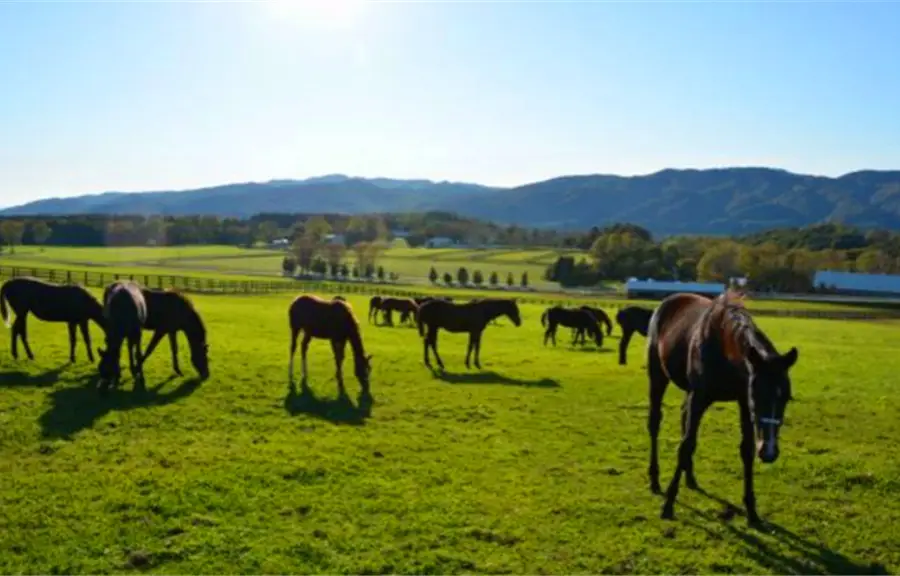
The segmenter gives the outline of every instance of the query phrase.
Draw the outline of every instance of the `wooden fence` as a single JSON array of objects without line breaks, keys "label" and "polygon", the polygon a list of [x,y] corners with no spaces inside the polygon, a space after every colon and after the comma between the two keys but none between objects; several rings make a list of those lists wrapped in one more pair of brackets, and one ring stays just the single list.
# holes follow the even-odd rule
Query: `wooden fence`
[{"label": "wooden fence", "polygon": [[[72,283],[95,288],[102,288],[115,281],[125,279],[136,281],[149,288],[165,289],[172,288],[191,293],[245,295],[310,292],[321,293],[375,295],[412,298],[429,295],[424,292],[400,288],[392,285],[358,282],[327,282],[312,280],[297,280],[283,279],[267,281],[257,280],[231,280],[185,276],[149,274],[126,274],[107,271],[78,271],[36,268],[0,266],[0,279],[28,276],[58,283]],[[754,316],[765,316],[844,320],[869,320],[900,319],[900,309],[831,310],[789,308],[785,309],[753,309]],[[520,302],[546,306],[558,305],[579,306],[588,303],[599,304],[614,316],[616,311],[632,304],[628,300],[611,297],[543,297],[499,290],[499,294],[514,295]]]}]

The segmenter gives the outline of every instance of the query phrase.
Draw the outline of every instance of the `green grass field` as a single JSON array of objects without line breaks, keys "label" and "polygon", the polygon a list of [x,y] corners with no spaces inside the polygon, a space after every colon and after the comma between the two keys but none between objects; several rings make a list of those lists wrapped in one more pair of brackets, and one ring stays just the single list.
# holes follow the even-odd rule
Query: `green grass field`
[{"label": "green grass field", "polygon": [[[562,332],[558,348],[541,346],[540,306],[523,306],[523,327],[488,327],[482,349],[483,371],[464,369],[465,337],[442,334],[439,345],[449,374],[436,378],[421,364],[422,343],[413,329],[362,325],[368,352],[373,353],[373,404],[368,414],[360,410],[349,357],[346,366],[351,404],[338,400],[329,345],[315,340],[310,351],[312,398],[290,393],[287,380],[287,308],[292,297],[195,296],[208,327],[213,378],[201,384],[192,378],[186,346],[180,342],[185,378],[174,378],[165,342],[146,365],[148,393],[136,394],[128,377],[123,388],[103,398],[90,387],[95,372],[79,346],[79,362],[68,366],[66,328],[30,320],[29,331],[36,362],[11,360],[8,330],[0,338],[0,563],[1,573],[94,573],[144,571],[171,573],[698,573],[894,573],[900,570],[900,500],[900,429],[898,425],[896,324],[760,318],[759,323],[782,350],[797,345],[801,356],[793,375],[796,400],[788,409],[778,463],[755,468],[759,512],[769,524],[764,532],[748,529],[743,518],[722,519],[720,498],[741,506],[741,471],[735,406],[715,407],[703,421],[695,464],[699,482],[714,498],[682,488],[674,521],[659,520],[661,501],[647,486],[646,379],[641,368],[644,340],[636,336],[627,368],[616,365],[614,336],[602,351],[570,349]],[[673,387],[667,396],[660,446],[664,483],[674,468],[681,394]],[[365,317],[364,298],[352,297],[358,316]]]}]

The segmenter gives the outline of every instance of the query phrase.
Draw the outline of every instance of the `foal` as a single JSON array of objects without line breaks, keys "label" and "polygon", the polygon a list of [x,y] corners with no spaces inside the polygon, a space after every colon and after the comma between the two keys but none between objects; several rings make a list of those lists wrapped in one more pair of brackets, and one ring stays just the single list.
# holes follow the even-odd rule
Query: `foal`
[{"label": "foal", "polygon": [[754,432],[756,436],[756,455],[763,464],[774,463],[779,456],[778,437],[787,404],[791,397],[791,381],[788,373],[799,357],[796,347],[781,355],[754,322],[739,300],[727,293],[713,300],[700,296],[682,293],[667,297],[654,312],[649,325],[648,364],[650,403],[648,426],[651,442],[649,474],[652,492],[660,493],[657,441],[662,415],[661,408],[665,391],[670,380],[687,393],[682,408],[682,438],[678,451],[678,464],[665,496],[662,518],[672,519],[682,473],[686,475],[688,488],[698,488],[693,471],[693,459],[701,417],[713,402],[736,402],[739,410],[742,439],[740,449],[744,471],[744,501],[750,525],[759,523],[753,486]]},{"label": "foal", "polygon": [[97,349],[100,356],[99,370],[102,387],[107,388],[111,385],[117,387],[121,379],[120,356],[122,343],[126,338],[130,370],[134,380],[136,389],[144,389],[144,379],[142,367],[143,361],[141,355],[141,336],[147,317],[147,306],[140,287],[137,283],[130,281],[118,281],[111,284],[105,289],[103,297],[104,306],[103,311],[106,327],[106,349]]}]

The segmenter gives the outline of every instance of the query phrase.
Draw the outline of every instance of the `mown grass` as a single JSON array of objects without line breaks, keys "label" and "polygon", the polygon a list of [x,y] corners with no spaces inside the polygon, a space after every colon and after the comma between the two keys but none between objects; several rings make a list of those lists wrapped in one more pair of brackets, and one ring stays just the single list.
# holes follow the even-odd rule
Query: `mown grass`
[{"label": "mown grass", "polygon": [[[371,412],[361,411],[355,381],[348,376],[349,403],[338,399],[328,343],[315,341],[310,348],[311,397],[291,393],[287,381],[287,297],[195,297],[195,302],[208,324],[213,375],[207,382],[172,377],[167,347],[162,344],[146,366],[148,393],[135,393],[128,378],[123,389],[102,398],[91,386],[95,371],[79,349],[79,363],[68,366],[66,328],[30,319],[29,332],[37,361],[12,361],[7,330],[0,344],[0,572],[61,573],[150,571],[172,573],[458,573],[462,572],[589,573],[661,572],[844,573],[895,572],[900,568],[898,487],[900,446],[895,379],[900,363],[894,344],[897,325],[761,318],[759,322],[782,349],[796,344],[802,353],[794,374],[796,402],[789,407],[779,463],[758,469],[756,480],[760,514],[770,523],[765,531],[748,530],[742,518],[724,520],[720,498],[740,505],[741,475],[735,407],[714,408],[703,422],[696,462],[698,480],[711,497],[682,489],[674,522],[659,520],[660,502],[647,488],[646,380],[641,368],[643,339],[635,338],[629,367],[617,366],[611,338],[602,351],[570,349],[564,332],[556,349],[540,345],[539,306],[523,306],[524,326],[488,327],[482,350],[483,371],[464,369],[465,337],[443,334],[439,343],[449,374],[437,378],[421,365],[421,342],[414,330],[366,325],[364,298],[352,297],[374,365]],[[674,467],[681,393],[672,388],[667,397],[660,447],[665,481]],[[182,367],[188,368],[186,345],[181,341]]]}]

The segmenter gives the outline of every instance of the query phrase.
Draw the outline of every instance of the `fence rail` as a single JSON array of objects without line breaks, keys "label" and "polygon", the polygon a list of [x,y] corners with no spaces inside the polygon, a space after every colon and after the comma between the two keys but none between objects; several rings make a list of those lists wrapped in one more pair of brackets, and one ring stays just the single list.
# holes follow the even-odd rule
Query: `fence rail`
[{"label": "fence rail", "polygon": [[[28,276],[58,283],[80,284],[86,287],[103,288],[111,282],[126,279],[138,282],[149,288],[165,289],[171,288],[190,293],[244,295],[295,293],[300,291],[404,297],[408,298],[426,296],[425,292],[369,283],[319,281],[315,280],[231,280],[174,275],[117,273],[110,271],[78,271],[40,268],[0,266],[0,280]],[[900,319],[900,310],[891,309],[842,310],[780,309],[755,309],[752,314],[759,316],[846,320],[873,320]],[[560,304],[577,306],[591,302],[602,303],[603,307],[614,311],[632,305],[627,299],[600,296],[567,298],[561,294],[557,297],[538,297],[515,292],[515,296],[520,302],[548,306]]]}]

